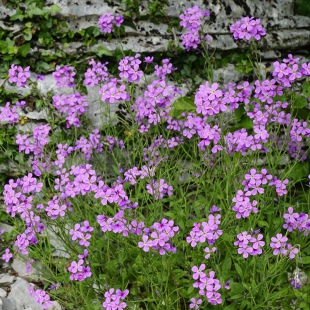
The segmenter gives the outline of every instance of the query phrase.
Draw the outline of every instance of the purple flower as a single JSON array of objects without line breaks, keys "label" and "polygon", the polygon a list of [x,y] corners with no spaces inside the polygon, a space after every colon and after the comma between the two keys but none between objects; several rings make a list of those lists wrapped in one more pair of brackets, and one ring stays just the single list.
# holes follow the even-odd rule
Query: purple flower
[{"label": "purple flower", "polygon": [[246,38],[244,39],[249,40],[252,38],[255,38],[255,40],[259,40],[261,37],[266,35],[266,31],[265,30],[260,24],[260,19],[254,19],[254,17],[244,17],[238,21],[234,24],[230,26],[230,30],[233,34],[235,40]]},{"label": "purple flower", "polygon": [[7,248],[5,251],[5,254],[2,255],[2,259],[6,262],[9,262],[10,259],[13,258],[13,254],[11,252],[10,254],[10,249]]},{"label": "purple flower", "polygon": [[30,76],[30,72],[29,71],[30,67],[29,66],[24,69],[22,67],[12,64],[11,67],[11,69],[9,69],[9,82],[12,83],[17,83],[17,87],[22,87],[26,85],[27,81]]},{"label": "purple flower", "polygon": [[150,247],[153,246],[153,241],[149,240],[148,241],[149,237],[147,235],[143,235],[142,238],[143,242],[139,242],[138,245],[139,248],[143,248],[143,251],[148,252]]},{"label": "purple flower", "polygon": [[110,13],[108,13],[103,15],[99,18],[98,24],[100,25],[100,27],[102,32],[107,33],[111,33],[112,31],[113,23],[116,27],[120,27],[124,20],[123,15],[121,15],[115,16]]},{"label": "purple flower", "polygon": [[202,299],[198,299],[198,300],[195,298],[191,298],[190,300],[191,302],[189,306],[189,308],[198,310],[199,309],[199,305],[202,303]]},{"label": "purple flower", "polygon": [[77,85],[74,82],[74,77],[76,74],[76,73],[75,69],[71,66],[56,66],[56,71],[52,73],[53,76],[56,81],[56,86],[63,87],[68,87],[72,88],[73,87]]},{"label": "purple flower", "polygon": [[154,58],[155,57],[153,57],[148,56],[144,58],[144,62],[148,64],[153,62]]}]

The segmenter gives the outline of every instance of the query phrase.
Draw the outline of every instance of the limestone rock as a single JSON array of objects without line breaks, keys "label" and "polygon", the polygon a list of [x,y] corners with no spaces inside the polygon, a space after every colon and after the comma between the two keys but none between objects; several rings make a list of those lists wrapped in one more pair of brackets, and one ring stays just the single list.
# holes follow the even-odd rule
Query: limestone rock
[{"label": "limestone rock", "polygon": [[11,286],[11,291],[8,296],[8,299],[12,301],[16,304],[16,310],[22,310],[26,308],[30,308],[33,310],[43,310],[42,306],[35,301],[34,298],[29,295],[28,289],[30,285],[27,281],[23,279],[18,277],[16,282]]},{"label": "limestone rock", "polygon": [[12,229],[13,231],[13,226],[3,223],[0,223],[0,231],[3,230],[6,232],[11,233]]},{"label": "limestone rock", "polygon": [[11,285],[14,281],[15,280],[15,276],[12,276],[8,274],[0,274],[0,287],[3,287]]},{"label": "limestone rock", "polygon": [[0,289],[0,297],[6,298],[5,297],[7,296],[7,292],[1,288]]},{"label": "limestone rock", "polygon": [[0,309],[3,310],[20,310],[16,308],[16,306],[14,302],[6,298],[2,298],[1,296],[0,301],[1,299],[0,305]]},{"label": "limestone rock", "polygon": [[39,272],[33,266],[31,269],[28,275],[26,268],[26,263],[22,261],[17,258],[14,258],[13,263],[12,261],[11,267],[17,272],[19,276],[31,281],[38,281],[43,277],[41,277]]}]

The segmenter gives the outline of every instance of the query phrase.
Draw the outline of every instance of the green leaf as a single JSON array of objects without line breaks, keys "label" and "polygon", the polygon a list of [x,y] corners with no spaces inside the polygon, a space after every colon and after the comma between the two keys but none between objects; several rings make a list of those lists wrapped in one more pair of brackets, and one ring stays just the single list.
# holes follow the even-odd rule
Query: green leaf
[{"label": "green leaf", "polygon": [[305,256],[307,257],[302,257],[297,261],[301,264],[310,264],[310,256]]},{"label": "green leaf", "polygon": [[27,43],[23,45],[18,48],[19,54],[20,52],[21,56],[25,57],[29,52],[30,48],[30,43]]},{"label": "green leaf", "polygon": [[235,238],[231,235],[227,233],[223,233],[222,237],[220,238],[225,241],[232,242],[234,239]]},{"label": "green leaf", "polygon": [[105,47],[101,45],[102,46],[99,46],[97,50],[94,52],[100,57],[102,57],[102,55],[108,56],[112,56],[113,54],[112,52]]},{"label": "green leaf", "polygon": [[172,112],[174,116],[177,116],[184,112],[195,112],[196,110],[196,106],[194,103],[194,98],[193,96],[189,97],[185,96],[180,98],[175,101],[174,102],[172,106],[173,106],[173,108]]},{"label": "green leaf", "polygon": [[233,296],[229,299],[231,299],[233,300],[243,298],[243,294],[238,294]]},{"label": "green leaf", "polygon": [[297,95],[294,99],[292,103],[292,105],[293,107],[298,109],[307,106],[307,99],[304,97],[300,95]]},{"label": "green leaf", "polygon": [[240,266],[236,263],[235,264],[234,262],[235,268],[241,279],[243,279],[243,272]]},{"label": "green leaf", "polygon": [[61,11],[62,9],[62,8],[55,4],[53,4],[50,8],[50,13],[53,14],[54,14]]},{"label": "green leaf", "polygon": [[280,101],[283,102],[288,102],[290,100],[290,96],[289,95],[285,93],[285,94],[280,95],[276,95],[273,99],[274,99],[274,102]]},{"label": "green leaf", "polygon": [[32,33],[31,29],[25,29],[23,36],[23,37],[26,41],[30,41],[32,38]]},{"label": "green leaf", "polygon": [[17,54],[18,52],[18,47],[16,46],[8,46],[8,53],[11,54]]},{"label": "green leaf", "polygon": [[33,7],[28,8],[28,10],[26,12],[31,19],[34,15],[39,16],[40,16],[44,15],[44,11],[42,10],[37,7],[31,6]]},{"label": "green leaf", "polygon": [[307,162],[298,162],[291,171],[288,177],[290,179],[292,179],[296,182],[308,177],[309,171],[309,163]]},{"label": "green leaf", "polygon": [[239,121],[238,124],[241,127],[239,128],[252,129],[253,127],[253,123],[252,118],[251,120],[248,116],[244,115],[241,119],[240,123]]},{"label": "green leaf", "polygon": [[265,221],[258,221],[259,228],[260,227],[269,227],[269,224]]},{"label": "green leaf", "polygon": [[0,43],[0,53],[4,53],[3,54],[7,53],[7,45],[6,41],[1,40]]},{"label": "green leaf", "polygon": [[240,105],[234,112],[235,118],[237,123],[238,122],[242,119],[241,118],[245,115],[245,112],[244,105]]},{"label": "green leaf", "polygon": [[10,21],[14,21],[18,19],[18,20],[23,21],[24,17],[24,13],[18,8],[16,11],[16,13],[10,17]]},{"label": "green leaf", "polygon": [[306,83],[303,83],[302,88],[302,93],[308,98],[310,98],[310,84],[308,82],[304,82]]},{"label": "green leaf", "polygon": [[51,68],[49,64],[43,61],[38,61],[36,64],[36,70],[43,72],[46,71],[50,70]]},{"label": "green leaf", "polygon": [[183,277],[187,274],[187,271],[185,271],[180,269],[177,269],[173,270],[174,277],[177,279],[179,279]]},{"label": "green leaf", "polygon": [[228,269],[228,272],[231,268],[232,262],[230,257],[229,257],[226,259],[225,260],[222,265],[222,271],[225,271],[223,270],[227,271]]}]

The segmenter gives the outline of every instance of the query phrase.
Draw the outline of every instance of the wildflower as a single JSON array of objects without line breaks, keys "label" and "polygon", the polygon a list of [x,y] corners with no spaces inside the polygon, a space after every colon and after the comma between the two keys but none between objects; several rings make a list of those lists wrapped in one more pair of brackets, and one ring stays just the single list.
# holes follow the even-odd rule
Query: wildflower
[{"label": "wildflower", "polygon": [[13,258],[13,254],[9,251],[11,250],[7,248],[5,251],[5,254],[2,255],[2,259],[6,262],[9,262],[10,259]]},{"label": "wildflower", "polygon": [[71,66],[56,66],[56,71],[52,73],[53,76],[56,81],[56,86],[63,87],[68,87],[72,88],[73,87],[77,85],[74,82],[74,77],[76,74],[76,73],[75,69]]},{"label": "wildflower", "polygon": [[254,19],[254,17],[244,17],[238,21],[234,24],[230,26],[230,30],[233,34],[235,40],[242,39],[250,40],[251,38],[255,38],[255,40],[260,40],[261,36],[265,36],[266,32],[264,28],[260,25],[260,19]]},{"label": "wildflower", "polygon": [[190,300],[191,302],[189,306],[189,308],[198,310],[199,309],[199,305],[202,303],[202,299],[191,298]]},{"label": "wildflower", "polygon": [[117,26],[115,27],[120,27],[124,20],[123,15],[121,15],[115,16],[110,13],[108,13],[103,15],[99,18],[98,25],[99,23],[100,27],[102,32],[107,33],[111,33],[113,25]]}]

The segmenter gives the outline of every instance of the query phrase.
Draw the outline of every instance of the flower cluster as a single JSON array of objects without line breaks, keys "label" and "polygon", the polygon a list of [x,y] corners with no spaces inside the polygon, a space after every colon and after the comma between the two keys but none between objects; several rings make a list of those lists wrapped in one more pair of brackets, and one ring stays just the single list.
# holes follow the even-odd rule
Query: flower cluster
[{"label": "flower cluster", "polygon": [[143,73],[139,68],[140,63],[141,65],[141,61],[139,60],[140,54],[137,54],[133,57],[127,56],[120,61],[118,68],[120,72],[119,76],[123,79],[127,80],[130,83],[134,82],[138,83],[143,75]]},{"label": "flower cluster", "polygon": [[90,86],[91,87],[96,85],[100,83],[107,82],[109,74],[106,65],[109,63],[107,62],[103,64],[99,62],[96,63],[92,58],[88,65],[92,65],[92,68],[88,68],[86,72],[84,74],[85,78],[84,81],[84,85]]},{"label": "flower cluster", "polygon": [[[132,105],[132,109],[136,114],[135,118],[137,122],[140,126],[140,132],[147,132],[150,127],[150,123],[155,125],[164,120],[167,120],[169,117],[168,113],[172,104],[172,100],[176,94],[181,92],[177,88],[170,85],[166,85],[166,82],[163,80],[154,80],[151,84],[147,86],[147,90],[144,92],[144,96],[137,98],[136,102]],[[143,121],[146,120],[147,122],[146,127]]]},{"label": "flower cluster", "polygon": [[163,178],[158,181],[154,180],[151,180],[151,183],[146,185],[147,192],[151,195],[154,195],[154,199],[157,200],[164,198],[165,195],[172,196],[173,187],[168,185]]},{"label": "flower cluster", "polygon": [[4,122],[8,122],[8,124],[10,124],[17,123],[19,120],[19,116],[17,112],[17,108],[15,106],[11,107],[11,103],[9,102],[7,102],[5,106],[6,107],[0,107],[0,121],[4,123]]},{"label": "flower cluster", "polygon": [[29,66],[24,69],[20,66],[15,66],[17,65],[12,64],[10,69],[9,70],[9,82],[12,83],[16,83],[17,87],[22,87],[26,85],[27,81],[30,76],[30,72],[29,71],[30,67]]},{"label": "flower cluster", "polygon": [[52,73],[53,76],[56,81],[56,86],[61,87],[69,87],[71,88],[77,85],[74,82],[74,77],[76,74],[76,69],[71,66],[56,66],[56,71]]},{"label": "flower cluster", "polygon": [[283,59],[283,62],[281,63],[277,61],[273,63],[274,67],[274,69],[272,73],[273,76],[279,84],[284,86],[287,87],[291,87],[291,83],[292,83],[297,79],[303,78],[302,77],[304,72],[307,73],[304,69],[304,65],[301,69],[297,63],[298,62],[300,58],[296,58],[294,59],[291,54],[289,54],[287,59]]},{"label": "flower cluster", "polygon": [[[73,149],[76,151],[81,151],[84,155],[85,160],[88,161],[91,159],[93,153],[101,153],[103,150],[103,143],[99,141],[101,137],[98,129],[94,129],[90,134],[88,139],[82,136],[81,138],[76,141],[76,145]],[[67,149],[65,152],[64,150],[64,155],[68,153]]]},{"label": "flower cluster", "polygon": [[[19,152],[24,152],[27,154],[33,153],[34,157],[32,161],[32,168],[36,176],[40,176],[43,170],[48,171],[50,170],[48,159],[44,155],[44,147],[49,141],[48,135],[51,129],[51,127],[47,125],[40,125],[33,128],[33,133],[32,137],[25,134],[26,135],[17,134],[16,139],[16,143],[19,147]],[[41,160],[44,156],[44,161]]]},{"label": "flower cluster", "polygon": [[[128,231],[130,231],[130,229],[127,225],[127,221],[124,217],[124,212],[125,211],[121,210],[119,212],[114,215],[114,217],[107,218],[104,214],[100,215],[97,216],[97,221],[100,226],[102,231],[104,232],[111,231],[114,233],[121,234],[124,236],[128,236]],[[144,224],[143,222],[142,227]]]},{"label": "flower cluster", "polygon": [[[17,235],[15,242],[18,251],[25,255],[29,253],[27,249],[29,245],[36,244],[38,243],[37,235],[44,230],[44,225],[41,221],[40,216],[36,215],[31,209],[32,209],[34,197],[39,193],[40,193],[43,186],[43,183],[37,181],[37,179],[33,177],[31,173],[30,173],[22,178],[15,181],[11,179],[8,184],[5,185],[3,195],[4,193],[4,201],[7,207],[6,212],[10,214],[13,218],[18,214],[25,222],[27,229],[21,234]],[[9,252],[10,251],[6,251],[5,258],[9,260],[11,256]]]},{"label": "flower cluster", "polygon": [[223,92],[219,89],[219,85],[216,83],[211,84],[213,85],[209,85],[209,82],[206,82],[205,85],[200,85],[199,89],[195,96],[195,100],[194,101],[197,107],[196,111],[201,114],[205,116],[208,115],[212,116],[219,113],[227,110],[227,108],[225,104],[221,101],[221,97],[223,96]]},{"label": "flower cluster", "polygon": [[310,230],[310,220],[308,214],[302,213],[298,213],[294,212],[293,206],[288,208],[288,213],[284,213],[283,218],[285,219],[285,223],[283,226],[284,229],[287,229],[288,232],[293,232],[291,231],[297,230],[307,236]]},{"label": "flower cluster", "polygon": [[[192,247],[196,247],[197,243],[202,243],[206,242],[210,245],[214,244],[217,239],[218,239],[221,234],[222,236],[222,230],[219,230],[218,228],[221,222],[220,221],[221,215],[219,214],[215,214],[217,215],[210,214],[208,217],[208,222],[196,223],[194,223],[194,226],[191,231],[189,236],[186,239],[187,242],[191,244]],[[206,252],[210,252],[209,251],[205,249]]]},{"label": "flower cluster", "polygon": [[288,239],[286,236],[282,236],[282,234],[277,234],[276,237],[271,237],[271,240],[270,247],[274,249],[273,254],[275,255],[282,254],[283,256],[288,255],[289,255],[290,260],[291,258],[292,260],[299,251],[299,249],[295,247],[294,248],[291,244],[287,243]]},{"label": "flower cluster", "polygon": [[70,128],[71,125],[78,127],[80,126],[80,120],[77,118],[85,112],[86,112],[86,108],[89,104],[85,101],[86,97],[87,96],[83,96],[78,92],[68,95],[62,94],[64,95],[55,95],[52,97],[53,101],[52,105],[53,104],[59,112],[64,113],[68,122],[67,124],[67,128]]},{"label": "flower cluster", "polygon": [[162,66],[155,65],[154,69],[154,75],[158,76],[161,80],[164,80],[166,76],[167,75],[178,69],[176,68],[174,68],[172,63],[170,63],[170,59],[163,59],[162,62]]},{"label": "flower cluster", "polygon": [[78,262],[74,261],[72,261],[70,267],[68,267],[68,269],[71,273],[70,278],[70,280],[84,281],[86,278],[91,277],[92,273],[89,266],[82,265],[85,264],[83,263],[88,264],[87,258],[88,254],[88,250],[84,250],[84,253],[78,255],[79,260]]},{"label": "flower cluster", "polygon": [[266,32],[264,28],[260,25],[260,19],[254,19],[254,17],[243,17],[234,24],[230,26],[230,30],[233,34],[235,40],[242,39],[250,40],[251,38],[255,38],[255,40],[260,40],[261,36],[265,36]]},{"label": "flower cluster", "polygon": [[[118,310],[125,309],[127,305],[126,303],[122,301],[129,294],[129,290],[127,289],[123,291],[116,289],[112,288],[104,294],[105,300],[102,305],[105,309],[110,310]],[[115,294],[114,292],[115,290]]]},{"label": "flower cluster", "polygon": [[79,240],[79,244],[82,246],[88,247],[90,244],[90,242],[88,241],[91,237],[91,234],[88,232],[92,232],[94,229],[94,228],[89,226],[89,221],[85,220],[82,227],[79,223],[75,224],[74,229],[70,229],[70,230],[69,234],[72,235],[71,241]]},{"label": "flower cluster", "polygon": [[175,234],[179,230],[179,226],[174,226],[174,220],[167,221],[169,220],[163,218],[161,222],[156,222],[149,228],[144,228],[144,233],[142,237],[142,241],[138,243],[138,247],[143,249],[143,251],[148,252],[151,247],[154,250],[158,250],[159,254],[163,255],[168,252],[176,253],[176,248],[172,244],[168,242]]},{"label": "flower cluster", "polygon": [[196,288],[199,288],[199,295],[205,296],[207,298],[208,302],[212,304],[212,305],[221,304],[222,302],[221,295],[218,291],[222,287],[219,280],[215,278],[215,273],[214,271],[210,271],[208,277],[207,275],[204,271],[206,267],[205,264],[201,264],[199,268],[197,266],[193,266],[191,270],[192,270],[193,274],[192,276],[195,281],[197,281],[192,285]]},{"label": "flower cluster", "polygon": [[265,244],[264,240],[262,242],[263,236],[264,235],[260,234],[259,235],[259,230],[255,231],[251,231],[251,234],[246,231],[245,231],[237,235],[238,240],[234,242],[234,246],[238,246],[238,253],[243,255],[244,258],[246,258],[250,255],[252,256],[261,254],[262,253],[262,249],[261,249]]},{"label": "flower cluster", "polygon": [[41,305],[43,309],[47,309],[47,308],[52,306],[53,304],[51,300],[50,301],[50,296],[43,290],[39,289],[35,290],[33,285],[30,285],[28,289],[28,291],[31,297],[33,297],[37,303]]},{"label": "flower cluster", "polygon": [[179,15],[181,20],[180,25],[186,29],[187,33],[181,35],[182,41],[182,45],[186,48],[187,52],[190,48],[197,49],[198,45],[200,44],[201,40],[199,33],[202,23],[203,16],[204,17],[206,17],[210,15],[210,11],[208,10],[204,12],[202,12],[198,6],[193,6],[193,7],[185,10],[183,14]]},{"label": "flower cluster", "polygon": [[138,179],[139,176],[141,180],[147,177],[154,177],[155,175],[155,170],[154,168],[150,168],[144,165],[144,166],[141,167],[141,170],[140,170],[136,167],[134,167],[124,172],[124,176],[125,176],[124,182],[125,182],[129,181],[131,185],[133,185],[137,183]]},{"label": "flower cluster", "polygon": [[114,25],[119,28],[124,21],[123,15],[121,15],[115,16],[110,13],[108,13],[103,15],[99,18],[98,25],[99,23],[100,27],[102,32],[107,33],[111,33],[112,31],[113,25]]},{"label": "flower cluster", "polygon": [[108,82],[109,83],[103,85],[99,91],[99,94],[101,94],[101,100],[107,102],[111,104],[117,101],[126,100],[124,101],[129,101],[130,99],[129,93],[126,90],[126,85],[122,84],[123,80],[118,80],[116,78],[112,79]]},{"label": "flower cluster", "polygon": [[265,190],[263,187],[265,185],[271,186],[275,186],[277,195],[281,196],[287,193],[286,185],[290,180],[286,179],[282,181],[278,180],[276,176],[272,177],[273,176],[268,173],[267,169],[261,169],[261,173],[257,173],[257,169],[253,168],[245,175],[243,182],[242,180],[242,185],[244,185],[244,190],[238,190],[236,195],[232,200],[232,202],[236,203],[232,206],[232,210],[236,212],[236,219],[245,218],[249,216],[251,212],[255,213],[259,212],[256,206],[258,204],[257,200],[250,201],[250,196],[262,195]]}]

